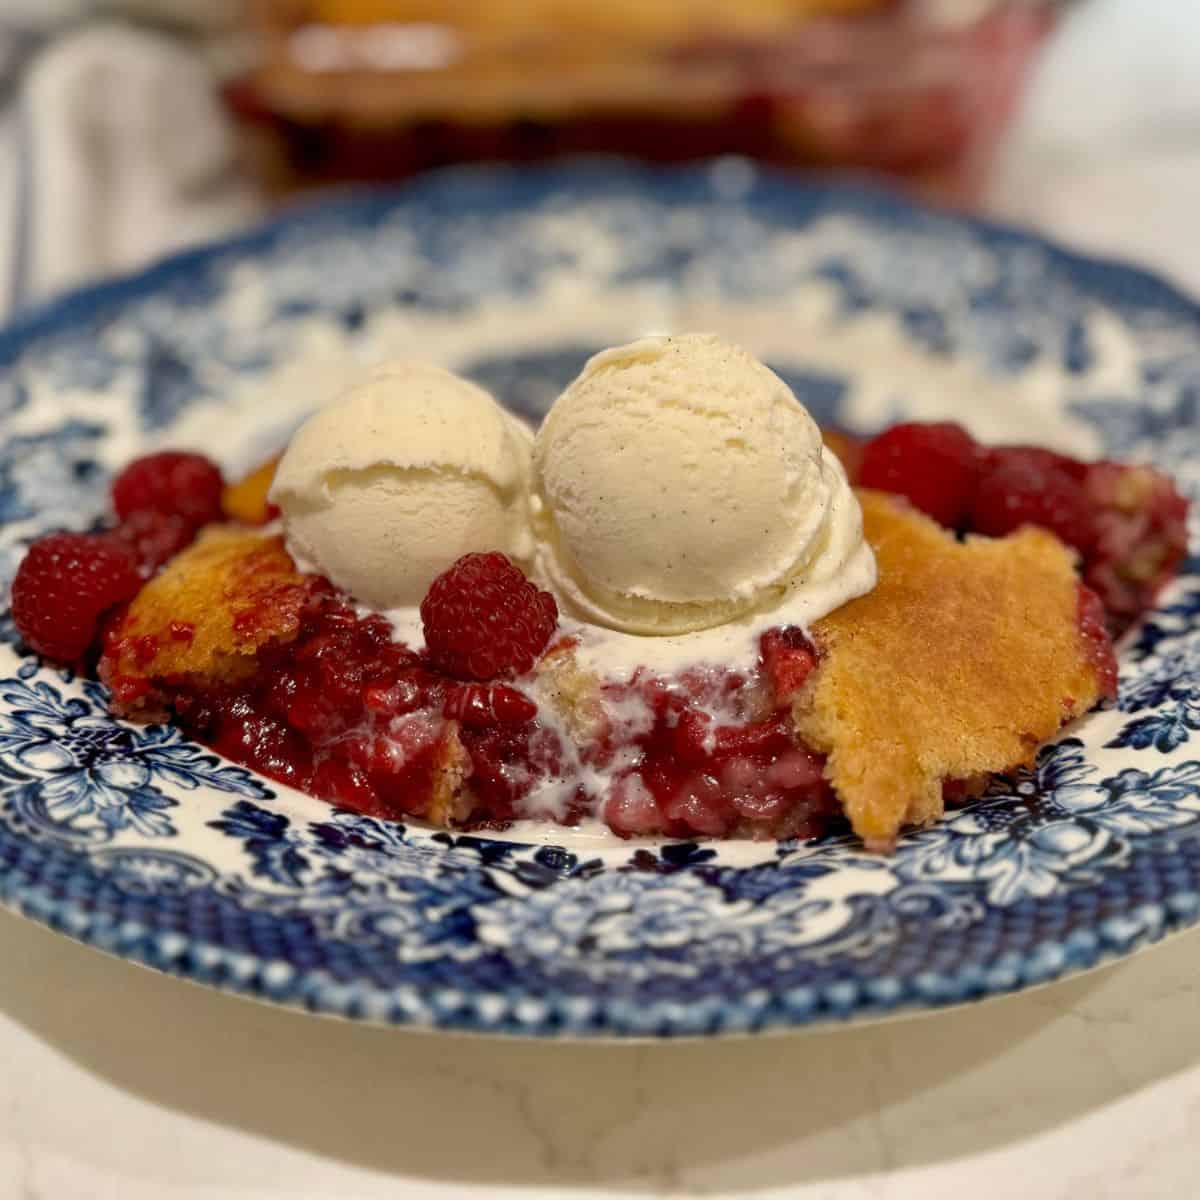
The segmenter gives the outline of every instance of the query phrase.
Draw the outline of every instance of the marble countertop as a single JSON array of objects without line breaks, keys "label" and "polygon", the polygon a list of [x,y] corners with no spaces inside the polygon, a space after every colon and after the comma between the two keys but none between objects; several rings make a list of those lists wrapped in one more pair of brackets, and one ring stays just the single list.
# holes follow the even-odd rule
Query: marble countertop
[{"label": "marble countertop", "polygon": [[[1195,1151],[1200,1131],[1200,932],[1185,934],[1121,964],[1041,990],[907,1021],[745,1041],[613,1046],[520,1043],[378,1030],[272,1010],[129,966],[0,913],[0,1200],[158,1200],[503,1196],[773,1195],[834,1200],[1019,1196],[1025,1199],[1182,1196],[1195,1190]],[[1046,59],[997,176],[991,209],[1090,249],[1144,261],[1200,292],[1200,241],[1193,233],[1200,192],[1200,7],[1179,0],[1097,0],[1080,8]]]},{"label": "marble countertop", "polygon": [[404,1033],[277,1011],[127,965],[7,915],[0,915],[0,1053],[0,1196],[5,1200],[291,1200],[493,1196],[630,1196],[690,1194],[847,1200],[990,1196],[1118,1198],[1185,1195],[1194,1188],[1195,1147],[1200,1136],[1200,933],[1184,934],[1125,963],[1025,994],[899,1022],[732,1042],[590,1046]]}]

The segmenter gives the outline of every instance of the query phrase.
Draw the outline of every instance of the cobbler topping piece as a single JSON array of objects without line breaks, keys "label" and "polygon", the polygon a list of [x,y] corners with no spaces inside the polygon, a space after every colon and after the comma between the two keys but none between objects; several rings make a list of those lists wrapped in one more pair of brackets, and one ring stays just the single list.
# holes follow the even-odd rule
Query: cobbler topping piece
[{"label": "cobbler topping piece", "polygon": [[1048,532],[1028,526],[998,541],[972,537],[963,542],[891,496],[862,491],[865,527],[880,566],[878,588],[813,625],[812,635],[822,661],[793,705],[797,731],[804,744],[828,755],[827,772],[856,831],[873,847],[888,848],[903,825],[922,825],[941,815],[944,780],[967,779],[1027,762],[1068,717],[1091,709],[1112,687],[1112,659],[1100,654],[1107,639],[1081,603],[1072,553]]},{"label": "cobbler topping piece", "polygon": [[[330,590],[322,581],[298,573],[279,539],[230,528],[209,530],[142,588],[123,617],[108,631],[100,664],[100,677],[112,687],[119,708],[142,699],[154,679],[204,678],[208,680],[242,678],[255,671],[257,651],[271,644],[295,639],[301,615],[316,594]],[[192,633],[186,640],[173,632],[185,624]]]},{"label": "cobbler topping piece", "polygon": [[858,482],[863,486],[904,496],[918,509],[947,527],[956,527],[966,518],[974,495],[979,464],[979,449],[969,434],[956,423],[900,423],[876,436],[864,446],[858,470]]},{"label": "cobbler topping piece", "polygon": [[18,570],[12,586],[12,614],[18,629],[27,643],[40,654],[56,662],[71,663],[80,659],[91,646],[103,614],[135,596],[142,582],[130,551],[101,536],[64,533],[44,537],[31,546]]},{"label": "cobbler topping piece", "polygon": [[221,519],[223,514],[221,502],[224,483],[219,468],[204,455],[166,450],[136,459],[119,474],[112,484],[112,502],[118,517],[125,519],[134,513],[147,511],[184,518],[194,529]]},{"label": "cobbler topping piece", "polygon": [[504,554],[493,552],[466,554],[433,581],[420,607],[428,656],[435,668],[455,678],[484,681],[522,674],[530,670],[551,639],[558,621],[557,605],[550,594],[537,588]]},{"label": "cobbler topping piece", "polygon": [[611,731],[610,717],[602,701],[602,685],[600,676],[580,665],[575,652],[575,639],[559,639],[550,646],[535,666],[535,691],[559,717],[572,739],[584,749],[603,745]]},{"label": "cobbler topping piece", "polygon": [[280,455],[268,459],[248,474],[224,488],[221,501],[223,512],[227,518],[252,525],[264,524],[280,515],[278,507],[269,501],[268,494],[276,472]]}]

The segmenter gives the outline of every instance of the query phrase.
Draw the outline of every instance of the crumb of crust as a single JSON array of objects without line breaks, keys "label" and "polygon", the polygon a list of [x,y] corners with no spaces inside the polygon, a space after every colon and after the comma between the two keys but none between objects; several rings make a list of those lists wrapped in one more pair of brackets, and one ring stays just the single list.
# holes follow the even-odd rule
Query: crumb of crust
[{"label": "crumb of crust", "polygon": [[236,482],[228,485],[223,490],[221,500],[222,510],[229,519],[252,525],[266,524],[277,512],[267,498],[281,456],[276,455]]},{"label": "crumb of crust", "polygon": [[551,646],[534,667],[537,684],[537,699],[545,702],[562,721],[577,744],[586,745],[599,739],[607,723],[601,699],[601,682],[595,674],[579,665],[572,639],[563,639]]},{"label": "crumb of crust", "polygon": [[[114,707],[123,712],[154,711],[157,680],[220,683],[244,678],[254,670],[256,653],[268,644],[290,641],[298,635],[302,610],[311,596],[314,578],[298,573],[280,538],[228,527],[212,527],[145,584],[106,636],[99,674],[113,691]],[[178,634],[182,628],[189,630],[186,639]]]},{"label": "crumb of crust", "polygon": [[436,750],[431,779],[431,800],[425,816],[431,823],[444,828],[459,826],[468,820],[475,806],[475,800],[466,783],[472,769],[470,757],[459,736],[457,722],[446,722],[443,735]]},{"label": "crumb of crust", "polygon": [[1087,711],[1100,699],[1101,687],[1077,625],[1078,587],[1073,554],[1048,532],[1028,527],[1002,539],[970,538],[962,543],[896,498],[860,490],[866,534],[880,565],[878,587],[814,624],[812,634],[823,660],[793,706],[797,731],[804,743],[829,756],[826,771],[856,831],[872,848],[889,849],[903,826],[928,824],[943,812],[943,781],[999,772],[1032,761],[1038,747],[1062,726],[1065,711]]}]

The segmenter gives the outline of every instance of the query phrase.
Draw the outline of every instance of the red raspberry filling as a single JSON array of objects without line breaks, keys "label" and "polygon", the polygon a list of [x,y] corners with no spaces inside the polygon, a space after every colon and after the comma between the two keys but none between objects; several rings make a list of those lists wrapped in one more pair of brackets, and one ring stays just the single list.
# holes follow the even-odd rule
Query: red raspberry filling
[{"label": "red raspberry filling", "polygon": [[369,815],[391,819],[424,817],[449,739],[456,737],[467,756],[475,810],[456,814],[461,823],[476,826],[512,821],[518,802],[548,776],[562,772],[564,755],[557,735],[536,721],[537,707],[526,695],[504,684],[459,683],[438,673],[407,647],[391,641],[391,627],[380,617],[360,618],[319,583],[315,585],[295,643],[260,653],[258,669],[246,683],[206,690],[172,689],[177,718],[188,731],[226,755],[288,785]]},{"label": "red raspberry filling", "polygon": [[465,726],[486,728],[498,725],[523,725],[533,720],[537,714],[537,705],[523,694],[512,688],[502,685],[471,684],[452,689],[443,707],[443,716],[460,721]]},{"label": "red raspberry filling", "polygon": [[423,810],[443,725],[438,719],[447,683],[432,674],[410,649],[393,642],[390,624],[380,617],[359,618],[323,581],[313,580],[302,614],[300,632],[294,643],[261,651],[256,672],[245,682],[211,689],[171,689],[179,723],[224,754],[293,787],[376,816],[396,818]]},{"label": "red raspberry filling", "polygon": [[1113,644],[1108,632],[1104,608],[1098,596],[1088,587],[1080,585],[1079,590],[1077,616],[1080,633],[1085,645],[1088,657],[1097,673],[1101,694],[1106,699],[1115,699],[1118,691],[1118,664]]},{"label": "red raspberry filling", "polygon": [[781,712],[747,724],[719,724],[695,709],[685,708],[680,714],[660,713],[649,733],[637,740],[641,761],[616,779],[602,809],[606,823],[621,836],[656,833],[677,837],[698,835],[720,837],[739,832],[752,836],[809,838],[823,833],[839,810],[823,773],[824,759],[796,742],[789,714]]},{"label": "red raspberry filling", "polygon": [[[465,776],[471,804],[453,813],[456,823],[469,827],[499,827],[530,811],[525,802],[550,784],[550,800],[535,799],[538,810],[568,825],[598,809],[621,835],[656,832],[687,838],[743,832],[756,836],[814,836],[826,830],[839,811],[822,774],[823,760],[796,743],[786,702],[778,703],[766,662],[789,688],[811,670],[817,655],[798,630],[778,630],[765,638],[761,664],[748,673],[698,669],[668,681],[646,676],[607,689],[618,709],[633,706],[648,715],[638,726],[612,732],[587,760],[596,770],[622,763],[607,795],[591,794],[569,747],[520,683],[461,681],[441,673],[430,660],[393,641],[390,625],[380,617],[358,617],[323,580],[311,580],[296,642],[260,652],[256,671],[244,682],[202,690],[177,680],[169,689],[176,717],[189,734],[280,782],[368,815],[389,819],[424,817],[450,750]],[[192,632],[182,627],[170,635],[185,638]]]},{"label": "red raspberry filling", "polygon": [[767,630],[760,639],[760,662],[771,690],[774,703],[779,707],[789,703],[800,690],[817,664],[817,653],[800,628],[794,627]]},{"label": "red raspberry filling", "polygon": [[727,836],[736,832],[751,836],[810,838],[824,833],[840,810],[823,773],[824,759],[797,741],[787,704],[817,663],[816,650],[797,628],[784,628],[764,633],[758,669],[747,675],[717,670],[691,672],[674,681],[637,677],[630,686],[653,713],[649,729],[618,748],[627,754],[630,743],[638,748],[639,759],[615,779],[602,809],[606,823],[621,836],[656,833],[672,836]]}]

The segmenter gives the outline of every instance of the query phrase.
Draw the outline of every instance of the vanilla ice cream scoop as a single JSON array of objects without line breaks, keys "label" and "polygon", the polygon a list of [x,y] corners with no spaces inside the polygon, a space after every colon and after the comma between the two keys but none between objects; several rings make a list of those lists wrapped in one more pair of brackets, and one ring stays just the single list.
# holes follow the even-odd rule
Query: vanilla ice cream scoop
[{"label": "vanilla ice cream scoop", "polygon": [[280,507],[289,550],[300,562],[320,572],[360,602],[380,610],[418,605],[435,577],[466,552],[500,550],[519,562],[528,562],[533,551],[529,504],[531,433],[479,387],[437,366],[416,362],[395,362],[379,368],[310,418],[295,434],[279,464],[270,497]]},{"label": "vanilla ice cream scoop", "polygon": [[818,427],[784,382],[747,352],[710,334],[648,338],[597,354],[557,400],[534,441],[534,484],[538,497],[538,569],[582,616],[612,628],[643,634],[673,634],[708,628],[778,602],[801,589],[816,586],[831,608],[874,586],[874,560],[863,539],[861,511],[836,456],[824,452]]}]

